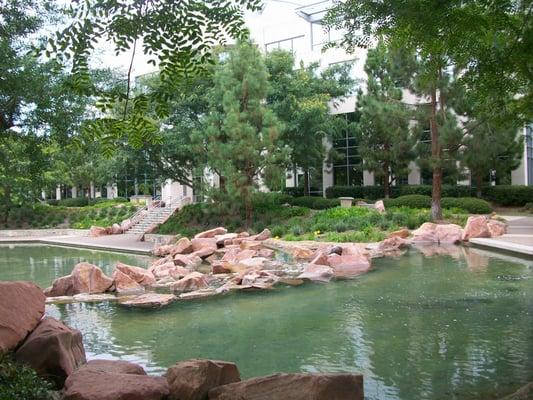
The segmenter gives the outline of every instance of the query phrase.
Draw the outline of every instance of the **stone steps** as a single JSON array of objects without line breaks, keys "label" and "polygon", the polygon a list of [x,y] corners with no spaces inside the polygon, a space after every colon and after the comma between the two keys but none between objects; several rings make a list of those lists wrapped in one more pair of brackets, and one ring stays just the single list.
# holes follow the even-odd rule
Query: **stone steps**
[{"label": "stone steps", "polygon": [[146,232],[155,226],[159,225],[169,217],[174,211],[169,209],[150,209],[145,217],[130,228],[126,233],[131,234],[142,234]]}]

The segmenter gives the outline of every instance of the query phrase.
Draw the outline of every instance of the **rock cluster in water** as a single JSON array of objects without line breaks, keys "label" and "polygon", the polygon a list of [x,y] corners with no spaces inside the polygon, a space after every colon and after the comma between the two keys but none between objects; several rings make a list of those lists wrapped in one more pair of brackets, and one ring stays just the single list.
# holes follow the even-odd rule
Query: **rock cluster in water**
[{"label": "rock cluster in water", "polygon": [[[187,300],[214,296],[237,290],[242,291],[272,289],[276,284],[299,285],[305,281],[328,282],[332,279],[347,279],[354,278],[371,270],[371,258],[399,254],[410,245],[452,245],[476,237],[494,237],[505,233],[506,225],[502,222],[482,216],[470,216],[464,229],[460,225],[425,223],[412,232],[406,229],[393,232],[384,240],[378,243],[364,244],[349,243],[329,244],[317,242],[287,242],[271,239],[270,231],[266,229],[259,234],[251,235],[246,232],[229,233],[222,226],[199,233],[192,240],[182,236],[175,244],[162,245],[154,249],[153,254],[159,258],[150,265],[148,269],[118,263],[111,277],[106,276],[98,267],[87,263],[78,263],[70,275],[56,279],[44,292],[51,302],[116,300],[125,307],[155,308],[165,306],[178,299]],[[281,252],[289,255],[293,261],[289,263],[277,256]]]},{"label": "rock cluster in water", "polygon": [[267,400],[272,399],[315,400],[363,400],[363,376],[355,374],[277,374],[241,381],[237,365],[231,362],[199,359],[178,362],[170,367],[163,376],[148,376],[140,365],[124,361],[102,360],[91,360],[87,362],[81,334],[78,330],[72,329],[62,322],[49,317],[44,317],[45,298],[40,288],[29,282],[0,282],[0,352],[12,351],[17,360],[30,366],[41,376],[54,383],[58,398],[65,400],[112,400],[117,399],[140,400],[166,400],[170,399],[189,400],[240,400],[244,399]]}]

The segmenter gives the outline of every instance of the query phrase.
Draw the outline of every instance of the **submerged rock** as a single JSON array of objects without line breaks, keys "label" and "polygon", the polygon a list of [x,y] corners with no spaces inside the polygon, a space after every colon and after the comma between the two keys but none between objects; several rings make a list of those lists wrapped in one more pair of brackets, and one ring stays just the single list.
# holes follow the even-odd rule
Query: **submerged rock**
[{"label": "submerged rock", "polygon": [[187,361],[179,362],[170,367],[165,374],[170,390],[170,399],[181,400],[206,400],[210,389],[220,386],[240,381],[240,375],[236,364],[230,362],[211,360],[189,360]]},{"label": "submerged rock", "polygon": [[363,400],[363,376],[352,374],[276,374],[268,376],[254,378],[217,387],[209,391],[209,400],[270,400],[279,399],[302,400]]},{"label": "submerged rock", "polygon": [[16,281],[12,282],[0,282],[0,352],[3,352],[14,349],[39,323],[44,314],[45,308],[45,296],[41,288],[33,283],[24,281]]},{"label": "submerged rock", "polygon": [[119,300],[119,304],[127,307],[140,308],[160,308],[165,306],[175,301],[178,298],[172,294],[146,293],[138,296],[129,296]]}]

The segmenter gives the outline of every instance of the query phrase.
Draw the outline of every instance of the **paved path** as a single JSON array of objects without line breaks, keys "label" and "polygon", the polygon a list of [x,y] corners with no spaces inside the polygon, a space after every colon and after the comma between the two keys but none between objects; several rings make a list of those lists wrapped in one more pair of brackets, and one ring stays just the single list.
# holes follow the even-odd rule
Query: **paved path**
[{"label": "paved path", "polygon": [[504,217],[508,223],[508,233],[500,237],[494,238],[478,238],[469,240],[471,243],[485,247],[509,251],[532,257],[533,257],[533,217],[522,217],[518,216],[508,217]]},{"label": "paved path", "polygon": [[118,251],[148,255],[155,246],[154,242],[144,241],[143,242],[136,240],[140,235],[130,234],[122,234],[120,235],[113,235],[97,237],[81,236],[41,236],[43,237],[30,236],[10,237],[0,238],[0,243],[14,243],[21,242],[40,243],[90,249]]}]

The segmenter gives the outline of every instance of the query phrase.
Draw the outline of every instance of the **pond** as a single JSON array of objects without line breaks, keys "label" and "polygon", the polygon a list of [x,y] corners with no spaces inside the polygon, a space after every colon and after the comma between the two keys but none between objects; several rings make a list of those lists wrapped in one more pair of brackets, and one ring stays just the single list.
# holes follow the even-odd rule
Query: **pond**
[{"label": "pond", "polygon": [[[129,310],[110,303],[48,306],[47,313],[82,331],[88,356],[133,361],[141,364],[151,373],[160,373],[176,361],[192,358],[222,359],[237,362],[243,378],[277,372],[360,372],[365,376],[365,398],[374,400],[451,399],[496,399],[533,379],[533,262],[476,249],[453,247],[432,255],[433,249],[413,250],[400,257],[374,260],[375,270],[355,280],[277,288],[271,292],[238,293],[201,301],[179,302],[161,310]],[[147,266],[148,257],[39,246],[0,247],[0,280],[28,279],[47,287],[55,277],[67,274],[77,262],[84,260],[98,264],[109,274],[115,261]]]}]

